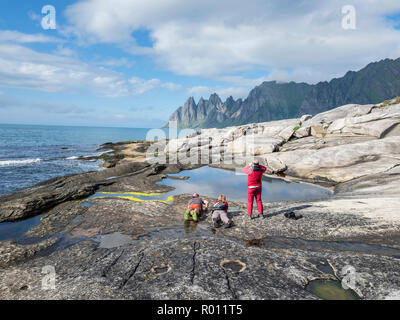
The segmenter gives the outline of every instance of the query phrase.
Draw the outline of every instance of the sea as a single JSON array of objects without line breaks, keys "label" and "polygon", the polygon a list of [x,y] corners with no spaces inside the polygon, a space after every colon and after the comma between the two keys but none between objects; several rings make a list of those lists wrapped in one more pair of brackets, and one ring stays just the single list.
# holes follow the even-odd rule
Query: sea
[{"label": "sea", "polygon": [[104,150],[98,150],[101,145],[107,142],[117,142],[122,141],[145,140],[147,134],[150,129],[142,128],[87,127],[69,126],[25,125],[0,124],[0,196],[9,194],[21,189],[55,177],[97,170],[101,170],[100,161],[79,159],[83,157],[89,158],[107,152]]}]

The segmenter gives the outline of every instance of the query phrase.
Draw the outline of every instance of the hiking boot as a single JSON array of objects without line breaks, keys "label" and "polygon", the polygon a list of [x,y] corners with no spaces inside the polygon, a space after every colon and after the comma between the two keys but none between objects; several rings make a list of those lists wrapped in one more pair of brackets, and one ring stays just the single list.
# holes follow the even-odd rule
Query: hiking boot
[{"label": "hiking boot", "polygon": [[254,220],[255,218],[256,217],[252,214],[253,215],[248,215],[251,220]]},{"label": "hiking boot", "polygon": [[198,216],[196,211],[195,210],[191,210],[193,211],[190,211],[190,215],[191,215],[193,221],[196,222],[198,221]]},{"label": "hiking boot", "polygon": [[190,212],[189,210],[186,210],[184,216],[184,220],[187,221],[189,220]]},{"label": "hiking boot", "polygon": [[259,213],[258,215],[259,219],[261,217],[263,219],[267,218],[266,217],[263,213]]},{"label": "hiking boot", "polygon": [[232,227],[233,224],[232,221],[227,222],[229,223],[224,224],[224,228],[226,229]]},{"label": "hiking boot", "polygon": [[219,228],[220,226],[219,221],[215,219],[213,219],[213,224],[214,228]]}]

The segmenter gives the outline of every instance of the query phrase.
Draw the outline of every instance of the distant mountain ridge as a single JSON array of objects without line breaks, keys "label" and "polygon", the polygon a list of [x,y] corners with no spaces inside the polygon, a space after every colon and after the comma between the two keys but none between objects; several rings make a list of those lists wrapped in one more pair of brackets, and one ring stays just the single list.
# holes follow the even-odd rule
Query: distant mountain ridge
[{"label": "distant mountain ridge", "polygon": [[349,71],[342,77],[323,82],[314,85],[293,82],[285,83],[278,83],[274,81],[266,81],[252,89],[245,100],[241,99],[235,100],[230,96],[224,103],[216,93],[212,94],[208,100],[202,98],[196,103],[192,96],[170,116],[170,121],[177,120],[179,128],[199,128],[222,127],[258,122],[264,122],[298,117],[304,114],[314,115],[342,105],[353,103],[360,104],[374,104],[400,95],[400,58],[396,59],[386,59],[369,64],[364,68],[358,71]]}]

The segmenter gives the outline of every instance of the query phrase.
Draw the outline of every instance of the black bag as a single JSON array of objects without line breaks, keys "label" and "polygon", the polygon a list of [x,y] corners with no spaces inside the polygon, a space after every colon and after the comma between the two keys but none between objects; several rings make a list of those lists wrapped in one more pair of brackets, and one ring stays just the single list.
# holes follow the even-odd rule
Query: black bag
[{"label": "black bag", "polygon": [[263,171],[263,170],[259,165],[255,164],[252,166],[252,171],[254,172]]}]

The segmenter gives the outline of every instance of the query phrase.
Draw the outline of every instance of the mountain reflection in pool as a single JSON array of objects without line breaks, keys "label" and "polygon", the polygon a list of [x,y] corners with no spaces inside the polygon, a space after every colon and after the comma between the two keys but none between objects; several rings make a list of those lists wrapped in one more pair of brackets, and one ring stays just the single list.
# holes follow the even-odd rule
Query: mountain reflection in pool
[{"label": "mountain reflection in pool", "polygon": [[[236,201],[247,202],[247,176],[238,174],[232,171],[205,166],[200,168],[192,170],[186,170],[177,174],[169,175],[177,177],[189,176],[189,180],[169,179],[164,179],[160,184],[171,186],[176,189],[168,193],[168,195],[174,195],[192,193],[198,193],[203,196],[213,197],[215,198],[220,194],[225,194],[230,201]],[[328,198],[332,195],[332,192],[324,188],[308,184],[290,182],[280,179],[275,178],[263,177],[263,187],[262,200],[268,202],[290,200],[308,200]]]}]

